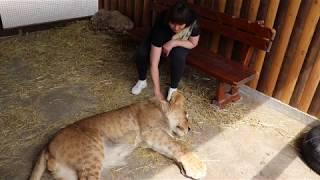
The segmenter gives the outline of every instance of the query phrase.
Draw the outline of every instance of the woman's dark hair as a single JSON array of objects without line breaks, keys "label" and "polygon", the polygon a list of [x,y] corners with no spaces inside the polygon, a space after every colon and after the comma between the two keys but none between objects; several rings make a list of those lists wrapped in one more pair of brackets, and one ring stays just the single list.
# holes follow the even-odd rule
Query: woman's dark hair
[{"label": "woman's dark hair", "polygon": [[185,24],[188,26],[193,23],[194,17],[193,17],[194,15],[192,11],[188,6],[186,1],[184,0],[178,0],[169,10],[167,16],[167,21],[172,23],[181,24]]}]

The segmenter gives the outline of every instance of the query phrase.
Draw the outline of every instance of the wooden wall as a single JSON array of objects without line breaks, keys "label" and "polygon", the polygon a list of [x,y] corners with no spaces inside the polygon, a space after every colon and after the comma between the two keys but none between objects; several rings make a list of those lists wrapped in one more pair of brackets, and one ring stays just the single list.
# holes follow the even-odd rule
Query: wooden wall
[{"label": "wooden wall", "polygon": [[[320,29],[319,17],[320,15],[320,0],[188,0],[188,2],[193,3],[235,16],[248,19],[252,21],[261,20],[269,27],[273,27],[277,30],[277,34],[274,43],[270,52],[256,51],[251,66],[257,71],[258,77],[247,85],[292,106],[310,114],[320,117]],[[151,26],[152,13],[151,8],[152,0],[100,0],[100,7],[110,10],[116,9],[128,16],[135,22],[137,26]],[[230,57],[234,55],[237,48],[236,43],[219,36],[219,34],[210,34],[203,33],[204,39],[210,39],[206,43],[213,52],[222,53]]]}]

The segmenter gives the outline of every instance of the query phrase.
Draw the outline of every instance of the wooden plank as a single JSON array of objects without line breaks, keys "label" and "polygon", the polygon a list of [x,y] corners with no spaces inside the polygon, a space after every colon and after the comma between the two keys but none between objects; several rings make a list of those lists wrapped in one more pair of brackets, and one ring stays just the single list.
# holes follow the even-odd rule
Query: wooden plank
[{"label": "wooden plank", "polygon": [[[233,14],[233,16],[238,18],[239,17],[240,17],[241,10],[242,4],[243,1],[241,0],[236,0],[238,1],[234,1],[233,8],[232,16]],[[234,44],[234,41],[229,39],[227,39],[225,50],[225,56],[230,59],[231,58]]]},{"label": "wooden plank", "polygon": [[98,8],[99,10],[104,8],[104,0],[98,0]]},{"label": "wooden plank", "polygon": [[[276,18],[274,24],[274,28],[276,29],[277,33],[274,40],[273,39],[273,44],[269,53],[266,54],[264,62],[259,79],[259,84],[258,82],[257,90],[262,92],[262,89],[268,76],[269,75],[267,75],[271,65],[272,60],[270,58],[275,51],[274,50],[277,44],[278,44],[279,38],[280,37],[278,31],[280,31],[281,28],[284,22],[285,17],[288,7],[289,1],[280,1]],[[268,5],[266,1],[261,1],[261,3],[257,18],[258,19],[265,19],[267,12],[268,9],[265,7],[268,7]]]},{"label": "wooden plank", "polygon": [[314,96],[318,85],[320,81],[320,53],[318,53],[318,56],[314,65],[312,69],[309,77],[303,90],[302,96],[298,104],[298,109],[299,109],[305,112],[309,109],[312,99]]},{"label": "wooden plank", "polygon": [[151,27],[151,20],[152,18],[151,9],[152,11],[151,2],[152,4],[151,0],[144,0],[143,9],[143,26],[146,27]]},{"label": "wooden plank", "polygon": [[315,94],[312,101],[311,105],[308,111],[309,114],[314,115],[320,118],[320,84],[319,84]]},{"label": "wooden plank", "polygon": [[[297,48],[299,40],[303,30],[305,22],[305,17],[307,16],[310,9],[304,9],[306,8],[306,4],[310,4],[311,5],[312,0],[307,3],[306,2],[308,1],[301,1],[299,12],[297,16],[293,31],[291,35],[289,44],[286,51],[280,73],[277,82],[276,86],[274,90],[273,95],[275,98],[280,99],[281,89],[282,89],[284,85],[284,81],[286,80],[289,69],[290,66],[293,58],[294,58],[295,52]],[[287,12],[286,11],[287,8],[284,7],[288,7],[289,1],[285,2],[287,3],[282,3],[286,1],[281,1],[281,6],[285,6],[280,10]],[[278,23],[284,22],[284,17],[280,17]],[[293,99],[291,98],[290,102]],[[271,61],[271,59],[268,60]]]},{"label": "wooden plank", "polygon": [[[210,49],[212,52],[217,53],[219,48],[220,36],[219,34],[215,33],[212,34]],[[216,11],[223,13],[225,11],[227,0],[218,0],[220,1],[216,1],[214,2],[218,4],[214,6],[218,8],[214,8],[217,10]]]},{"label": "wooden plank", "polygon": [[251,21],[255,21],[257,16],[260,4],[260,0],[250,0],[248,15],[248,20]]},{"label": "wooden plank", "polygon": [[104,8],[105,10],[109,10],[110,8],[110,0],[104,0]]},{"label": "wooden plank", "polygon": [[199,47],[192,50],[187,59],[187,63],[209,75],[214,77],[227,83],[235,85],[243,84],[254,78],[255,74],[255,72],[243,66],[239,63],[228,60],[222,56],[215,54],[212,53],[206,49],[200,48]]},{"label": "wooden plank", "polygon": [[292,95],[303,63],[309,46],[319,18],[320,14],[320,4],[317,0],[313,0],[308,16],[306,17],[306,21],[304,25],[304,29],[300,37],[298,45],[293,59],[290,66],[287,78],[284,83],[284,85],[280,92],[280,100],[288,104],[290,100]]},{"label": "wooden plank", "polygon": [[285,54],[291,35],[300,6],[301,0],[290,0],[288,8],[284,22],[280,31],[278,34],[279,35],[279,39],[278,43],[273,45],[274,47],[275,52],[271,55],[270,60],[271,61],[270,70],[271,72],[268,74],[263,87],[262,92],[269,96],[272,96],[281,68],[281,66],[283,62]]},{"label": "wooden plank", "polygon": [[134,5],[133,0],[127,0],[126,3],[126,15],[132,19],[133,19],[134,15],[133,16],[133,11]]},{"label": "wooden plank", "polygon": [[227,37],[231,39],[241,41],[241,42],[259,49],[266,50],[269,48],[270,41],[264,38],[259,37],[243,31],[239,31],[236,29],[230,28],[230,26],[225,25],[218,23],[214,21],[210,21],[205,19],[199,19],[198,21],[202,29],[205,30],[212,32],[218,32]]},{"label": "wooden plank", "polygon": [[316,61],[320,47],[320,23],[318,23],[317,27],[310,45],[304,62],[296,85],[294,91],[294,92],[290,101],[290,105],[297,107],[298,103],[301,99],[303,90],[305,88],[306,84],[307,81],[310,75],[310,73]]},{"label": "wooden plank", "polygon": [[210,7],[211,5],[211,0],[200,0],[200,5],[206,7]]},{"label": "wooden plank", "polygon": [[[264,61],[266,53],[266,52],[261,50],[257,52],[256,60],[252,68],[257,72],[256,79],[255,79],[249,83],[249,86],[252,88],[256,89],[260,75]],[[267,16],[265,20],[265,26],[271,28],[272,28],[276,17],[277,11],[279,4],[280,0],[270,0],[269,2]]]},{"label": "wooden plank", "polygon": [[123,15],[125,12],[126,1],[125,3],[126,0],[118,0],[118,9]]},{"label": "wooden plank", "polygon": [[134,9],[134,21],[136,25],[136,26],[140,26],[141,25],[142,15],[143,0],[135,0]]},{"label": "wooden plank", "polygon": [[254,48],[251,46],[242,46],[242,50],[240,54],[240,60],[243,65],[243,66],[248,67],[248,66],[250,63],[250,61],[254,51]]},{"label": "wooden plank", "polygon": [[110,5],[110,10],[117,10],[118,8],[118,0],[111,0]]}]

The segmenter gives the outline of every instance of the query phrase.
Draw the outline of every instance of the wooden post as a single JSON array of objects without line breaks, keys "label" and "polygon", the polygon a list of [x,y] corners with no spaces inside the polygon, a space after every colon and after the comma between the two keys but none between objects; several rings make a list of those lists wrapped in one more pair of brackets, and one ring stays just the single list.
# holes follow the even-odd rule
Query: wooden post
[{"label": "wooden post", "polygon": [[133,9],[134,3],[133,5],[133,0],[127,0],[126,7],[126,12],[127,16],[131,18],[132,20],[134,16],[133,15]]},{"label": "wooden post", "polygon": [[111,0],[110,6],[110,10],[117,10],[118,8],[118,0]]},{"label": "wooden post", "polygon": [[99,11],[100,9],[104,9],[104,0],[98,0],[98,7]]},{"label": "wooden post", "polygon": [[[254,64],[253,68],[257,73],[256,78],[252,81],[249,84],[249,86],[255,89],[256,89],[260,75],[266,53],[265,51],[259,50],[257,54],[255,63]],[[267,16],[265,20],[265,26],[268,27],[272,28],[275,20],[279,4],[280,0],[270,0],[269,3],[268,7]]]},{"label": "wooden post", "polygon": [[122,13],[124,14],[125,12],[125,8],[126,4],[125,0],[118,0],[118,8],[119,6],[118,10]]},{"label": "wooden post", "polygon": [[249,64],[253,54],[254,50],[254,48],[247,45],[244,45],[242,48],[240,55],[240,59],[243,66],[248,67]]},{"label": "wooden post", "polygon": [[319,84],[315,94],[312,100],[311,106],[309,108],[308,113],[312,115],[315,115],[316,116],[318,112],[320,116],[320,84]]},{"label": "wooden post", "polygon": [[299,109],[305,112],[309,109],[312,99],[314,96],[318,85],[320,81],[320,53],[318,53],[318,56],[314,65],[312,69],[309,77],[307,81],[303,91],[302,96],[299,103],[298,104],[298,109]]},{"label": "wooden post", "polygon": [[[310,45],[304,62],[302,67],[301,72],[298,78],[297,83],[294,90],[293,94],[290,101],[290,105],[297,107],[299,102],[301,99],[303,91],[306,85],[306,83],[310,75],[310,73],[315,63],[319,52],[320,46],[320,23],[318,23],[316,30],[314,34]],[[305,11],[307,12],[310,10],[308,9]],[[302,16],[305,17],[307,16]]]},{"label": "wooden post", "polygon": [[[232,14],[234,17],[238,17],[240,16],[242,4],[243,0],[235,0],[233,6],[233,10]],[[234,41],[229,39],[227,39],[225,50],[225,54],[227,58],[231,59],[234,43]]]},{"label": "wooden post", "polygon": [[104,8],[105,10],[109,10],[110,8],[110,0],[104,0]]},{"label": "wooden post", "polygon": [[140,26],[141,24],[142,8],[143,7],[142,0],[135,0],[134,9],[134,21],[137,26]]},{"label": "wooden post", "polygon": [[201,0],[200,3],[201,6],[206,6],[207,8],[210,4],[210,0]]},{"label": "wooden post", "polygon": [[285,19],[284,18],[284,23],[279,33],[278,32],[279,39],[278,43],[273,45],[278,47],[276,47],[272,48],[276,51],[270,57],[271,64],[270,69],[270,73],[268,73],[268,75],[263,88],[262,87],[262,92],[269,96],[272,96],[277,80],[279,75],[286,51],[295,22],[298,12],[300,6],[301,0],[290,0],[289,4]]},{"label": "wooden post", "polygon": [[[216,33],[213,33],[212,36],[211,42],[210,49],[212,52],[217,53],[219,48],[220,34]],[[218,2],[217,0],[218,5],[217,8],[218,6],[217,10],[220,12],[224,12],[225,10],[227,0],[219,0]]]},{"label": "wooden post", "polygon": [[194,2],[194,0],[187,0],[187,2],[193,4]]},{"label": "wooden post", "polygon": [[260,4],[260,0],[250,0],[248,15],[248,20],[251,21],[255,21],[257,16]]},{"label": "wooden post", "polygon": [[307,52],[309,46],[319,18],[320,14],[320,4],[319,0],[313,0],[311,7],[311,8],[305,22],[304,27],[305,27],[302,33],[298,42],[298,45],[293,59],[290,65],[288,74],[287,75],[287,79],[285,80],[283,88],[280,91],[280,100],[288,104],[290,100],[294,90],[301,68]]},{"label": "wooden post", "polygon": [[146,27],[151,27],[151,21],[152,17],[151,10],[151,0],[144,0],[143,13],[143,26]]}]

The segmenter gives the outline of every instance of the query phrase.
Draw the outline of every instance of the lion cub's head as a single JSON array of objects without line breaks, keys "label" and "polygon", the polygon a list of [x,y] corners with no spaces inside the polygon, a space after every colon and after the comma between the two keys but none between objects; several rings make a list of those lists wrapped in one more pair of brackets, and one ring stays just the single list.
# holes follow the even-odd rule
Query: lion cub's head
[{"label": "lion cub's head", "polygon": [[188,121],[188,115],[184,108],[185,100],[184,96],[180,93],[179,92],[175,92],[172,96],[172,97],[169,103],[169,111],[167,112],[167,116],[170,129],[172,134],[178,136],[183,136],[188,133],[189,130],[190,132],[190,125]]}]

